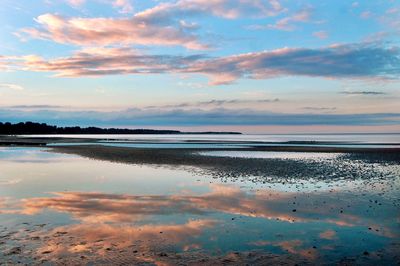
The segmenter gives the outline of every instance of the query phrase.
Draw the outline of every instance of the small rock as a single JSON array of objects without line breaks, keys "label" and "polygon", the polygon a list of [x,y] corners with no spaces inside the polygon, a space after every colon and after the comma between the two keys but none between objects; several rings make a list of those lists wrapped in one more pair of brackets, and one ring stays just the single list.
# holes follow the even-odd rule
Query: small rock
[{"label": "small rock", "polygon": [[8,253],[5,255],[16,255],[21,253],[22,251],[20,247],[15,247],[11,249],[10,249]]}]

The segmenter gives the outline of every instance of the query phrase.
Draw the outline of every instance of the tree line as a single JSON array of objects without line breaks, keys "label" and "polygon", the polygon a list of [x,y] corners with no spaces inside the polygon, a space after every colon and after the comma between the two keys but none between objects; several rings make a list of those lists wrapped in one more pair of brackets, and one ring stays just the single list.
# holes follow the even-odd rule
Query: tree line
[{"label": "tree line", "polygon": [[24,122],[17,123],[13,124],[9,122],[4,123],[0,122],[0,135],[21,135],[44,134],[242,134],[238,132],[183,132],[176,130],[163,130],[141,129],[108,128],[90,127],[81,127],[77,126],[69,127],[60,127],[52,125],[47,125],[46,123]]},{"label": "tree line", "polygon": [[183,132],[175,130],[163,130],[141,129],[130,129],[110,128],[88,127],[81,127],[77,126],[69,127],[60,127],[52,125],[47,125],[46,123],[24,122],[13,124],[8,122],[4,123],[0,122],[0,135],[15,135],[44,134],[179,134]]}]

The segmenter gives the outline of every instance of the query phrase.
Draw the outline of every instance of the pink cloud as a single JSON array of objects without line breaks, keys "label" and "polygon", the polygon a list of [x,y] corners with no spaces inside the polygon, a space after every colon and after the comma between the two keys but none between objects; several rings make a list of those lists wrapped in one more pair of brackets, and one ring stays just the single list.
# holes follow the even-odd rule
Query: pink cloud
[{"label": "pink cloud", "polygon": [[182,0],[172,3],[163,3],[139,13],[137,15],[144,18],[160,20],[165,19],[169,19],[173,17],[191,14],[192,15],[204,14],[207,15],[212,14],[212,15],[229,19],[233,19],[242,16],[258,16],[262,17],[267,16],[275,16],[284,10],[279,1],[275,0],[264,1],[258,0],[243,0],[239,1],[231,0]]},{"label": "pink cloud", "polygon": [[34,71],[57,72],[57,76],[71,77],[84,76],[94,76],[118,74],[140,74],[159,73],[184,72],[184,67],[190,65],[192,61],[197,60],[198,56],[175,56],[153,55],[143,55],[132,49],[128,48],[87,48],[77,52],[70,57],[60,58],[49,60],[34,56],[22,57],[24,69]]},{"label": "pink cloud", "polygon": [[399,13],[400,9],[398,8],[390,8],[384,13],[389,14],[394,14]]},{"label": "pink cloud", "polygon": [[256,30],[268,29],[272,29],[286,31],[292,31],[296,28],[298,23],[305,23],[310,21],[312,14],[312,8],[308,7],[300,10],[291,15],[278,20],[277,22],[273,24],[263,25],[253,25],[248,28]]},{"label": "pink cloud", "polygon": [[187,72],[200,73],[206,74],[212,78],[212,85],[225,84],[233,82],[240,78],[263,79],[275,78],[282,76],[301,76],[335,78],[354,78],[361,79],[380,78],[384,79],[389,78],[396,78],[400,61],[400,51],[398,47],[389,48],[385,48],[367,44],[354,44],[352,45],[338,45],[331,47],[327,47],[316,49],[292,48],[283,48],[270,51],[266,51],[242,54],[208,60],[201,60],[194,63],[188,67]]},{"label": "pink cloud", "polygon": [[[114,1],[109,1],[114,8],[116,8],[120,9],[120,13],[132,13],[133,11],[133,7],[131,4],[130,0],[112,0]],[[66,0],[70,5],[76,8],[78,8],[82,6],[82,5],[86,3],[86,0]]]},{"label": "pink cloud", "polygon": [[[227,0],[181,0],[173,3],[161,3],[153,7],[135,14],[129,18],[67,18],[53,14],[44,14],[36,18],[39,28],[24,28],[16,33],[22,38],[29,37],[50,40],[57,42],[84,46],[93,45],[129,44],[150,45],[174,45],[181,46],[191,49],[208,49],[207,45],[200,43],[197,36],[192,33],[197,27],[183,18],[199,15],[211,15],[230,19],[234,19],[240,16],[253,16],[260,17],[276,15],[284,10],[278,1],[244,0],[239,1]],[[114,0],[111,5],[120,9],[122,13],[131,13],[133,8],[129,0]],[[75,6],[83,4],[85,0],[69,0]]]},{"label": "pink cloud", "polygon": [[325,31],[316,31],[318,32],[313,32],[313,34],[312,35],[320,39],[324,39],[328,38],[328,33]]},{"label": "pink cloud", "polygon": [[86,0],[67,0],[67,2],[71,5],[75,7],[78,7],[85,3]]},{"label": "pink cloud", "polygon": [[376,45],[360,44],[337,45],[315,49],[297,48],[283,48],[269,51],[265,51],[234,55],[224,57],[210,58],[199,55],[186,56],[166,55],[146,55],[129,48],[85,48],[68,57],[64,57],[47,60],[33,55],[21,57],[14,61],[15,66],[22,70],[51,72],[55,72],[57,76],[71,77],[88,76],[97,76],[117,74],[148,74],[171,73],[202,74],[210,77],[212,85],[228,84],[242,78],[257,79],[266,79],[284,76],[301,76],[330,78],[371,79],[397,79],[399,75],[400,55],[400,49],[396,47],[387,48]]},{"label": "pink cloud", "polygon": [[129,0],[114,0],[112,4],[114,7],[119,8],[121,13],[132,13],[133,11],[133,7],[130,2]]},{"label": "pink cloud", "polygon": [[372,15],[373,14],[369,11],[364,11],[366,12],[362,12],[360,15],[360,18],[365,19],[369,19]]},{"label": "pink cloud", "polygon": [[52,40],[59,43],[67,43],[86,46],[95,45],[128,44],[151,45],[176,45],[183,46],[189,49],[205,49],[208,47],[200,43],[195,36],[178,28],[148,23],[137,17],[116,19],[108,18],[65,18],[59,15],[45,14],[38,17],[36,21],[41,25],[41,29],[33,28],[25,28],[16,34],[22,36],[27,35],[34,38]]}]

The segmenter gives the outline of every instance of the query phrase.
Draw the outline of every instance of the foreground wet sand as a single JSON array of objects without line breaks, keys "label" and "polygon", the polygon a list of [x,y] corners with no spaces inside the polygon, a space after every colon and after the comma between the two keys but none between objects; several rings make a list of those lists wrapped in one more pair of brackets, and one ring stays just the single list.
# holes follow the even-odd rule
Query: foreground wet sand
[{"label": "foreground wet sand", "polygon": [[[209,184],[210,191],[205,193],[184,192],[168,195],[153,195],[117,194],[94,192],[56,192],[49,196],[26,198],[1,210],[3,215],[19,215],[25,222],[15,223],[11,226],[0,226],[0,252],[3,263],[12,265],[17,264],[83,265],[87,264],[110,265],[212,265],[241,265],[245,264],[258,265],[272,264],[283,265],[311,265],[320,264],[367,265],[378,264],[393,265],[399,262],[399,252],[400,248],[398,222],[393,220],[399,207],[396,195],[386,189],[394,184],[390,182],[376,188],[374,193],[369,192],[374,185],[366,183],[361,185],[366,190],[343,189],[341,185],[331,185],[328,191],[310,191],[306,192],[280,191],[275,188],[242,189],[234,185]],[[49,219],[51,213],[66,214],[74,219],[67,223]]]}]

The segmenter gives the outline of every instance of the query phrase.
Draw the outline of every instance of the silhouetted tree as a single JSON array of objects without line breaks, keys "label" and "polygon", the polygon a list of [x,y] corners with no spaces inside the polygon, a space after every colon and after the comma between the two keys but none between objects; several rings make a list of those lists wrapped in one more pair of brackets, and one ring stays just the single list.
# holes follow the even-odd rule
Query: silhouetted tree
[{"label": "silhouetted tree", "polygon": [[29,122],[21,122],[16,124],[12,124],[8,122],[4,123],[0,122],[0,135],[18,135],[22,134],[26,135],[35,134],[177,134],[181,133],[180,131],[170,130],[161,130],[139,129],[128,129],[106,128],[90,127],[82,128],[78,126],[72,127],[60,127],[44,124],[46,123],[36,123],[28,121]]},{"label": "silhouetted tree", "polygon": [[228,134],[242,134],[237,132],[183,132],[175,130],[163,130],[141,129],[128,129],[110,128],[106,128],[90,127],[82,128],[78,126],[72,127],[60,127],[44,124],[46,123],[36,123],[28,121],[29,122],[21,122],[16,124],[12,124],[8,122],[4,123],[0,122],[0,135],[22,135],[45,134],[221,134],[219,133]]}]

